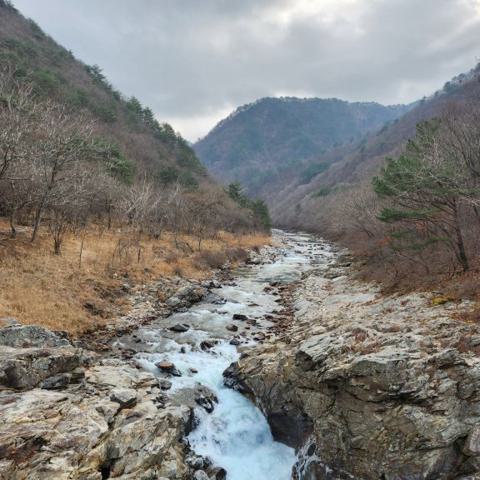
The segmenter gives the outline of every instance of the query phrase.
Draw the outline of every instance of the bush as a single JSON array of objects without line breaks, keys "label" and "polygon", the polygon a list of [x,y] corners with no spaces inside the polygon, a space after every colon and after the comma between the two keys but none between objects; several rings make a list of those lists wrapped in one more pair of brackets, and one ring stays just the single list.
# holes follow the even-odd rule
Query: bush
[{"label": "bush", "polygon": [[221,268],[227,261],[227,257],[225,253],[220,251],[215,251],[206,250],[199,252],[195,255],[195,261],[198,266],[203,267],[207,267],[215,269]]},{"label": "bush", "polygon": [[239,247],[235,248],[230,248],[225,251],[226,255],[229,261],[234,262],[245,262],[247,261],[249,257],[249,253],[244,249]]}]

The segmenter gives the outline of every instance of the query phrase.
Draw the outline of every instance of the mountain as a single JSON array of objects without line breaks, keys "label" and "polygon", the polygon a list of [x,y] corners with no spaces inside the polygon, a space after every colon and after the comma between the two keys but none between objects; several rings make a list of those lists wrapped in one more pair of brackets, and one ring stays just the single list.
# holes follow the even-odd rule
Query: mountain
[{"label": "mountain", "polygon": [[328,167],[314,176],[306,183],[296,178],[270,194],[269,202],[272,208],[272,217],[276,224],[291,228],[300,228],[325,233],[327,223],[337,223],[336,232],[342,221],[341,205],[345,203],[347,197],[354,197],[358,189],[363,185],[370,185],[372,178],[385,163],[385,157],[395,157],[401,153],[407,141],[415,136],[416,127],[419,122],[443,115],[448,109],[457,108],[465,104],[471,104],[480,98],[480,65],[467,73],[462,74],[447,82],[442,89],[416,103],[411,109],[378,131],[367,134],[359,141],[333,149],[322,155],[318,155],[311,165],[328,165]]},{"label": "mountain", "polygon": [[269,201],[270,193],[287,184],[295,177],[306,183],[314,176],[326,168],[326,164],[311,163],[311,161],[339,146],[353,144],[369,132],[377,130],[409,110],[408,105],[386,106],[375,103],[351,103],[336,99],[323,99],[315,98],[303,99],[286,97],[284,98],[264,98],[250,104],[240,107],[214,127],[212,131],[194,145],[196,153],[206,167],[219,179],[224,182],[240,182],[250,194],[262,196]]},{"label": "mountain", "polygon": [[164,185],[178,181],[188,187],[193,187],[204,182],[210,182],[205,169],[187,142],[168,125],[157,122],[151,110],[143,105],[135,98],[126,98],[109,83],[98,66],[86,65],[74,57],[72,53],[61,46],[41,30],[35,22],[22,16],[9,1],[0,0],[0,65],[10,65],[15,71],[15,75],[33,84],[35,93],[39,97],[66,104],[71,110],[88,111],[96,121],[97,134],[114,145],[122,158],[129,162],[138,176],[146,174],[152,181]]}]

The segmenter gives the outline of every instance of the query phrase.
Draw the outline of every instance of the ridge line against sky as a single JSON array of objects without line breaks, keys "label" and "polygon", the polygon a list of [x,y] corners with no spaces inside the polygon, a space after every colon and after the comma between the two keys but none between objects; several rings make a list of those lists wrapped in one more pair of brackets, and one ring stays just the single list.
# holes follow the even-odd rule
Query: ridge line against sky
[{"label": "ridge line against sky", "polygon": [[433,92],[452,77],[473,67],[480,55],[480,0],[202,0],[12,0],[20,12],[35,21],[52,37],[86,63],[100,65],[113,85],[126,95],[134,95],[153,110],[159,120],[169,122],[190,141],[195,141],[238,106],[266,96],[335,97],[352,101],[375,101],[385,104],[409,103]]}]

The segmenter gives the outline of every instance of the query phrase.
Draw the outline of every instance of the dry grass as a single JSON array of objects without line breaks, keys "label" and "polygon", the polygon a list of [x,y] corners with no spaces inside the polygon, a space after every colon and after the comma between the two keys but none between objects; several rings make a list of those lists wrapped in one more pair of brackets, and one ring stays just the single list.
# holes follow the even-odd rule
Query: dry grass
[{"label": "dry grass", "polygon": [[[16,240],[7,239],[7,224],[0,219],[0,317],[14,317],[23,323],[42,325],[55,330],[63,330],[76,335],[92,330],[111,320],[128,309],[128,299],[121,286],[127,281],[134,285],[141,285],[161,278],[177,275],[196,279],[207,278],[213,271],[198,262],[195,239],[184,236],[179,239],[177,247],[171,234],[165,234],[160,240],[138,239],[119,231],[103,231],[96,229],[89,230],[84,237],[81,265],[80,260],[81,239],[72,235],[65,240],[62,256],[53,255],[50,237],[43,231],[35,245],[31,245],[28,240],[28,231],[21,232]],[[217,239],[203,241],[202,250],[214,253],[240,248],[253,249],[270,242],[270,237],[259,235],[236,236],[221,232]]]}]

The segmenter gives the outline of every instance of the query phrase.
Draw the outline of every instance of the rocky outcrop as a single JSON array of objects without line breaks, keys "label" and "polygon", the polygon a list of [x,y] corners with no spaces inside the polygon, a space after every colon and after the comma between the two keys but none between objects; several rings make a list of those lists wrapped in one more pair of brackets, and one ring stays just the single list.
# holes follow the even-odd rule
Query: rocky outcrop
[{"label": "rocky outcrop", "polygon": [[191,422],[191,407],[170,405],[162,393],[160,381],[157,377],[119,359],[107,359],[92,361],[92,357],[75,348],[62,336],[39,327],[25,326],[12,326],[0,330],[0,404],[0,478],[12,480],[35,479],[41,480],[72,479],[93,480],[109,478],[129,479],[152,478],[183,480],[190,478],[188,466],[184,463],[185,449],[182,440]]},{"label": "rocky outcrop", "polygon": [[268,418],[276,437],[301,451],[301,460],[297,466],[297,476],[307,480],[349,478],[374,480],[478,478],[480,468],[480,328],[455,319],[455,314],[469,306],[435,301],[431,294],[414,294],[383,297],[374,286],[355,281],[347,268],[330,265],[316,270],[303,280],[295,296],[295,319],[284,333],[249,352],[227,372],[227,383],[255,399]]},{"label": "rocky outcrop", "polygon": [[44,328],[36,326],[30,326],[15,325],[0,329],[0,386],[17,389],[30,389],[38,386],[43,383],[53,389],[58,382],[68,384],[72,376],[72,372],[82,364],[82,350],[73,347],[64,335],[48,331]]}]

